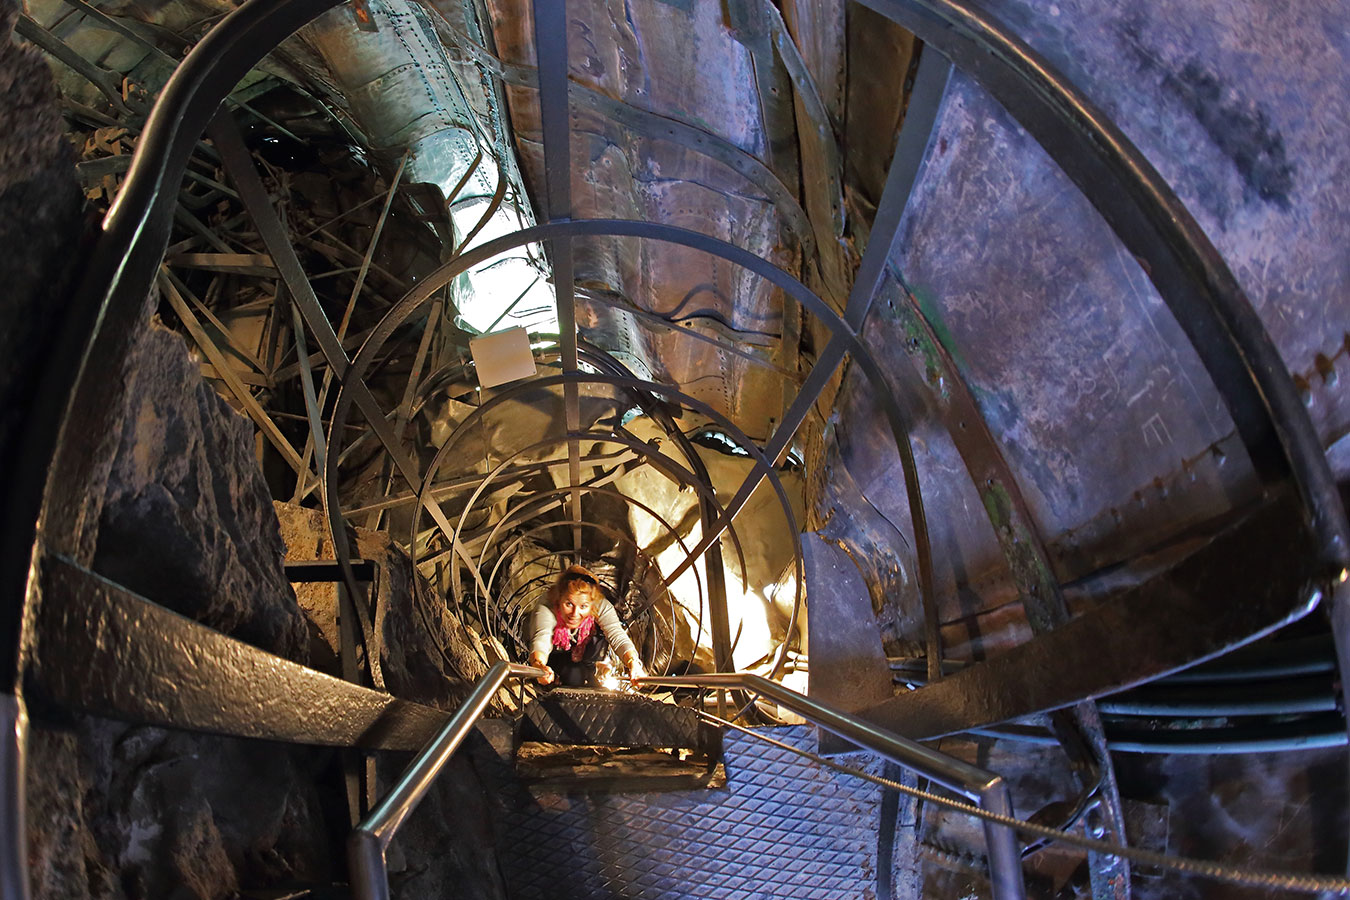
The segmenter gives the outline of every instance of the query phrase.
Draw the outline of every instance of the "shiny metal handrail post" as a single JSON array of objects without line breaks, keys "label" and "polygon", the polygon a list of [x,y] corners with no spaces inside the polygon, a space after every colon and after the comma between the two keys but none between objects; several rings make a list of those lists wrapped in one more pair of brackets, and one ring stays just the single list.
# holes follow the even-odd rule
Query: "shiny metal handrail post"
[{"label": "shiny metal handrail post", "polygon": [[[1012,807],[1007,784],[1001,777],[845,713],[760,676],[737,673],[716,673],[698,676],[639,678],[641,686],[744,688],[772,699],[814,724],[963,795],[990,812],[1012,817]],[[1025,900],[1025,889],[1015,832],[1011,827],[986,821],[984,825],[987,842],[991,885],[996,900]]]},{"label": "shiny metal handrail post", "polygon": [[491,667],[439,733],[427,744],[389,792],[356,828],[348,841],[347,849],[352,891],[358,900],[390,900],[385,853],[395,833],[421,801],[443,768],[475,725],[498,691],[510,677],[541,677],[546,673],[539,668],[498,661]]},{"label": "shiny metal handrail post", "polygon": [[27,717],[22,698],[16,694],[0,694],[0,897],[27,900],[30,896],[29,890],[27,833],[25,827],[25,793]]},{"label": "shiny metal handrail post", "polygon": [[[1020,900],[1025,897],[1024,879],[1021,864],[1021,855],[1015,831],[1011,827],[984,820],[982,824],[988,849],[988,862],[994,897],[1000,900],[1005,897]],[[1008,784],[1001,776],[993,775],[980,789],[977,804],[986,811],[1010,818],[1014,816]]]}]

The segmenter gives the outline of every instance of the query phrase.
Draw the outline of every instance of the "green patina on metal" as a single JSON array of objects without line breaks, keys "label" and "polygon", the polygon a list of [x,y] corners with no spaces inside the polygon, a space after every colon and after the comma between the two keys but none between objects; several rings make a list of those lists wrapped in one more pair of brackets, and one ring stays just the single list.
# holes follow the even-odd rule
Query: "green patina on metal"
[{"label": "green patina on metal", "polygon": [[1044,633],[1067,621],[1067,613],[1057,579],[1038,549],[1037,542],[1029,530],[1028,524],[1018,512],[1007,489],[1000,481],[991,478],[979,486],[982,500],[1014,579],[1022,595],[1023,605],[1033,632]]},{"label": "green patina on metal", "polygon": [[930,329],[920,319],[921,314],[901,284],[887,280],[885,287],[885,308],[902,329],[905,351],[912,356],[917,356],[922,363],[925,382],[945,399],[947,395],[947,379],[943,377],[945,372],[945,361],[934,341]]},{"label": "green patina on metal", "polygon": [[1012,526],[1013,514],[1011,498],[1006,488],[999,482],[992,480],[981,486],[981,496],[990,519],[996,530],[1001,531]]},{"label": "green patina on metal", "polygon": [[958,370],[965,371],[969,368],[966,364],[954,337],[946,325],[934,297],[907,286],[902,283],[902,287],[910,303],[919,315],[923,317],[923,321],[935,340],[944,348]]}]

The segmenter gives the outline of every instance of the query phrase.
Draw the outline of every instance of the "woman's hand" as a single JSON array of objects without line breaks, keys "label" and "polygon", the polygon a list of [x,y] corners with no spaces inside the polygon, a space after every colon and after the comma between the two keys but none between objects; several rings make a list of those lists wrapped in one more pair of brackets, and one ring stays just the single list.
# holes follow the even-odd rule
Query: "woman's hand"
[{"label": "woman's hand", "polygon": [[554,682],[556,676],[552,669],[547,665],[546,661],[542,655],[537,653],[531,653],[529,660],[529,664],[534,667],[543,670],[544,674],[536,679],[541,685],[548,685]]},{"label": "woman's hand", "polygon": [[647,673],[637,656],[631,656],[627,662],[628,674],[630,682],[635,682],[639,679],[647,676]]}]

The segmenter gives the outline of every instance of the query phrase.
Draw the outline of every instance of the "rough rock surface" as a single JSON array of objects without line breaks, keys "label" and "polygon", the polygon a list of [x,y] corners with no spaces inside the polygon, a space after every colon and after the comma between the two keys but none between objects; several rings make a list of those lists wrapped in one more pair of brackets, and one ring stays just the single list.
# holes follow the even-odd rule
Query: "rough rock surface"
[{"label": "rough rock surface", "polygon": [[301,663],[307,662],[308,628],[283,573],[284,548],[265,484],[254,458],[252,427],[203,382],[180,336],[154,326],[139,341],[128,366],[133,373],[126,396],[120,439],[103,503],[93,569],[156,602],[257,646]]},{"label": "rough rock surface", "polygon": [[38,762],[29,775],[30,870],[35,898],[171,898],[175,900],[217,900],[235,895],[238,890],[295,882],[329,882],[335,874],[324,810],[315,780],[326,754],[261,742],[199,736],[81,716],[71,729],[36,728],[30,742],[31,759]]},{"label": "rough rock surface", "polygon": [[82,200],[75,177],[74,154],[66,141],[50,70],[38,49],[7,39],[20,10],[13,1],[0,4],[0,68],[0,92],[6,100],[0,107],[0,243],[7,248],[22,248],[24,252],[7,252],[0,261],[4,290],[0,292],[0,376],[0,460],[10,472],[10,460],[23,441],[16,439],[34,398],[36,379],[60,317],[62,297],[76,270],[68,263],[78,255]]},{"label": "rough rock surface", "polygon": [[[242,889],[295,881],[330,881],[335,868],[323,797],[336,796],[337,779],[324,770],[332,752],[177,732],[78,715],[60,723],[38,720],[29,739],[29,840],[35,898],[174,898],[178,900],[219,900]],[[219,630],[296,661],[306,661],[305,621],[282,571],[283,546],[261,473],[253,459],[251,427],[202,382],[181,337],[154,327],[142,335],[128,364],[132,373],[101,508],[94,568],[153,600]]]},{"label": "rough rock surface", "polygon": [[[345,879],[341,842],[349,826],[336,754],[323,750],[178,732],[74,715],[61,723],[38,721],[31,734],[29,846],[35,898],[222,900],[247,890]],[[141,337],[129,366],[133,373],[101,510],[95,566],[103,574],[181,613],[289,659],[335,667],[335,591],[329,586],[304,587],[299,604],[283,573],[284,558],[332,558],[320,512],[279,504],[285,537],[253,454],[251,426],[202,382],[181,338],[154,327]],[[375,619],[383,686],[401,697],[451,707],[486,667],[462,637],[462,630],[383,533],[357,534],[357,553],[376,562],[381,572]],[[486,824],[483,787],[468,762],[453,766],[405,830],[392,857],[396,896],[446,896],[453,886],[471,886],[475,896],[502,897]],[[382,791],[408,762],[403,754],[378,758]]]},{"label": "rough rock surface", "polygon": [[[389,851],[391,894],[397,900],[423,900],[427,898],[472,897],[482,900],[507,900],[493,825],[494,807],[488,803],[490,799],[472,750],[482,740],[474,733],[444,770],[438,781],[399,833]],[[380,781],[382,790],[401,771],[403,760],[389,758],[381,762]]]},{"label": "rough rock surface", "polygon": [[[446,708],[454,707],[486,669],[477,640],[435,594],[424,578],[414,573],[410,560],[384,533],[355,529],[354,553],[376,564],[378,585],[374,619],[380,687],[405,699]],[[485,786],[467,748],[462,748],[401,830],[389,853],[391,891],[398,898],[470,896],[493,900],[505,900]],[[290,560],[334,559],[335,555],[323,512],[277,501],[276,509]],[[311,655],[337,661],[337,590],[335,584],[296,585],[298,599],[312,625],[316,648]],[[409,762],[404,754],[390,754],[377,759],[377,782],[383,795]]]},{"label": "rough rock surface", "polygon": [[[486,665],[474,639],[420,575],[414,575],[409,558],[383,533],[357,529],[354,547],[357,556],[374,562],[378,569],[374,620],[380,681],[376,685],[402,698],[440,707],[454,706],[467,690],[467,685],[486,672]],[[336,559],[323,512],[277,501],[275,507],[287,550],[288,560]],[[337,590],[335,584],[296,585],[298,599],[313,627],[318,646],[314,653],[336,664],[337,636]]]}]

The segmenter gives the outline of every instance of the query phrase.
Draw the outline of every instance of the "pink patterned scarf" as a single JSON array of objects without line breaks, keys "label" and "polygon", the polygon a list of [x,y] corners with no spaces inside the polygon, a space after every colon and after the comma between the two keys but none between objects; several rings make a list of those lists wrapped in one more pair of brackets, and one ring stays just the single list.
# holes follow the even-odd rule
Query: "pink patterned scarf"
[{"label": "pink patterned scarf", "polygon": [[586,645],[594,631],[595,621],[594,616],[587,616],[578,627],[575,647],[573,647],[571,632],[564,624],[557,624],[553,633],[553,646],[558,649],[563,650],[571,649],[573,662],[580,662],[584,653]]}]

